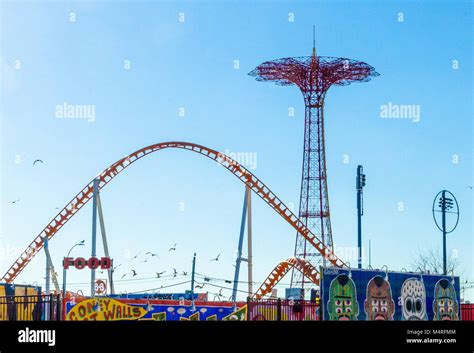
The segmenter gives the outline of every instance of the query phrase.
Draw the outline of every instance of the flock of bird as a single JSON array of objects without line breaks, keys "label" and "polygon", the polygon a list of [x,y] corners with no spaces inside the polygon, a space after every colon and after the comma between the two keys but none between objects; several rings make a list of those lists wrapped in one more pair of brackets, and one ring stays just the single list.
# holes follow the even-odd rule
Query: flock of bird
[{"label": "flock of bird", "polygon": [[[147,263],[149,259],[155,258],[159,260],[159,254],[149,251],[145,253],[145,258],[139,258],[141,252],[138,253],[131,258],[129,262],[131,263],[138,259],[142,263]],[[132,278],[137,276],[138,274],[136,270],[130,267],[130,272],[126,272],[121,275],[120,279],[122,280],[127,277]],[[171,275],[167,276],[173,279],[180,274],[176,268],[172,268]],[[162,278],[167,271],[165,270],[160,272],[155,272],[157,279]],[[174,243],[168,250],[168,252],[173,252],[177,250],[177,243]],[[221,251],[216,257],[209,260],[211,262],[215,261],[219,261],[221,255]],[[197,284],[195,287],[196,289],[203,288],[206,284]],[[117,268],[121,266],[121,263],[112,268],[112,272],[115,272]],[[182,271],[181,274],[183,276],[188,276],[188,271]],[[219,294],[214,294],[220,297],[223,294],[220,290]],[[105,271],[99,271],[102,273]]]}]

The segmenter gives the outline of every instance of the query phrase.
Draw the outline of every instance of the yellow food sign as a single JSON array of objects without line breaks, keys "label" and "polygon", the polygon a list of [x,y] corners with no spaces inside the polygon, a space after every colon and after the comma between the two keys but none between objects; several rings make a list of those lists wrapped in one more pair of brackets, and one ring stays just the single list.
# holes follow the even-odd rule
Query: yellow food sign
[{"label": "yellow food sign", "polygon": [[107,321],[130,320],[136,320],[144,316],[148,312],[141,307],[125,304],[113,299],[107,298],[96,298],[82,301],[75,305],[69,312],[66,317],[66,320],[73,321]]}]

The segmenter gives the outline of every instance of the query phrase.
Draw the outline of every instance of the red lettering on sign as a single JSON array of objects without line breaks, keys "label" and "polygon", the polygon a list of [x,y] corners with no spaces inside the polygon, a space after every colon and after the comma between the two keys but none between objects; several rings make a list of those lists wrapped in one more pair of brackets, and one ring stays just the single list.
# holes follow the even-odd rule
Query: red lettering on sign
[{"label": "red lettering on sign", "polygon": [[64,269],[68,269],[72,265],[77,269],[84,269],[86,266],[91,269],[94,270],[100,267],[102,269],[110,269],[112,266],[112,260],[108,257],[104,257],[100,258],[100,260],[96,257],[92,257],[87,260],[85,258],[79,257],[75,259],[68,257],[63,259],[63,265]]},{"label": "red lettering on sign", "polygon": [[111,266],[111,259],[107,257],[102,257],[100,261],[100,265],[101,269],[109,269]]},{"label": "red lettering on sign", "polygon": [[99,259],[98,259],[95,257],[91,257],[88,261],[87,266],[91,269],[97,269],[99,266]]},{"label": "red lettering on sign", "polygon": [[71,264],[72,261],[73,263],[73,258],[69,257],[65,257],[63,261],[63,265],[64,269],[68,269]]},{"label": "red lettering on sign", "polygon": [[80,257],[81,258],[76,258],[74,261],[74,265],[76,269],[83,269],[86,265],[86,260],[84,258]]}]

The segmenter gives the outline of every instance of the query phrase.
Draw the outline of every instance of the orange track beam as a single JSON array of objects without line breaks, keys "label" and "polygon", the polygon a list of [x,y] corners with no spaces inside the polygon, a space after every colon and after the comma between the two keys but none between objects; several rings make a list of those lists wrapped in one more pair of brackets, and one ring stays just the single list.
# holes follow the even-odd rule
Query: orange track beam
[{"label": "orange track beam", "polygon": [[307,278],[313,283],[319,286],[319,279],[320,275],[318,270],[313,267],[310,262],[304,259],[300,259],[293,257],[278,264],[269,275],[260,287],[251,298],[260,299],[270,292],[275,285],[293,268],[297,269],[299,271]]},{"label": "orange track beam", "polygon": [[[157,151],[169,148],[174,148],[188,150],[205,156],[217,162],[236,176],[282,217],[335,266],[342,267],[348,266],[328,248],[309,230],[297,216],[292,213],[274,193],[254,175],[244,167],[229,157],[214,150],[200,145],[186,142],[165,142],[148,146],[138,150],[114,163],[99,174],[96,178],[99,178],[99,191],[103,188],[116,176],[136,161],[147,155]],[[43,237],[47,236],[49,240],[93,197],[93,179],[65,206],[35,238],[4,275],[2,280],[7,283],[11,283],[43,247]]]}]

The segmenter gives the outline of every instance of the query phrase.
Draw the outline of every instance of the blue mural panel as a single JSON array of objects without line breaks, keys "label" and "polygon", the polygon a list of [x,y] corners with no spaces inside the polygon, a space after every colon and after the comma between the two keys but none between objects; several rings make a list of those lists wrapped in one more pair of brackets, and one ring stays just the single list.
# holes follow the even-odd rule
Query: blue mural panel
[{"label": "blue mural panel", "polygon": [[459,320],[460,304],[460,286],[459,277],[403,272],[388,272],[377,270],[342,269],[341,268],[321,268],[321,294],[324,320],[352,321],[357,320]]}]

